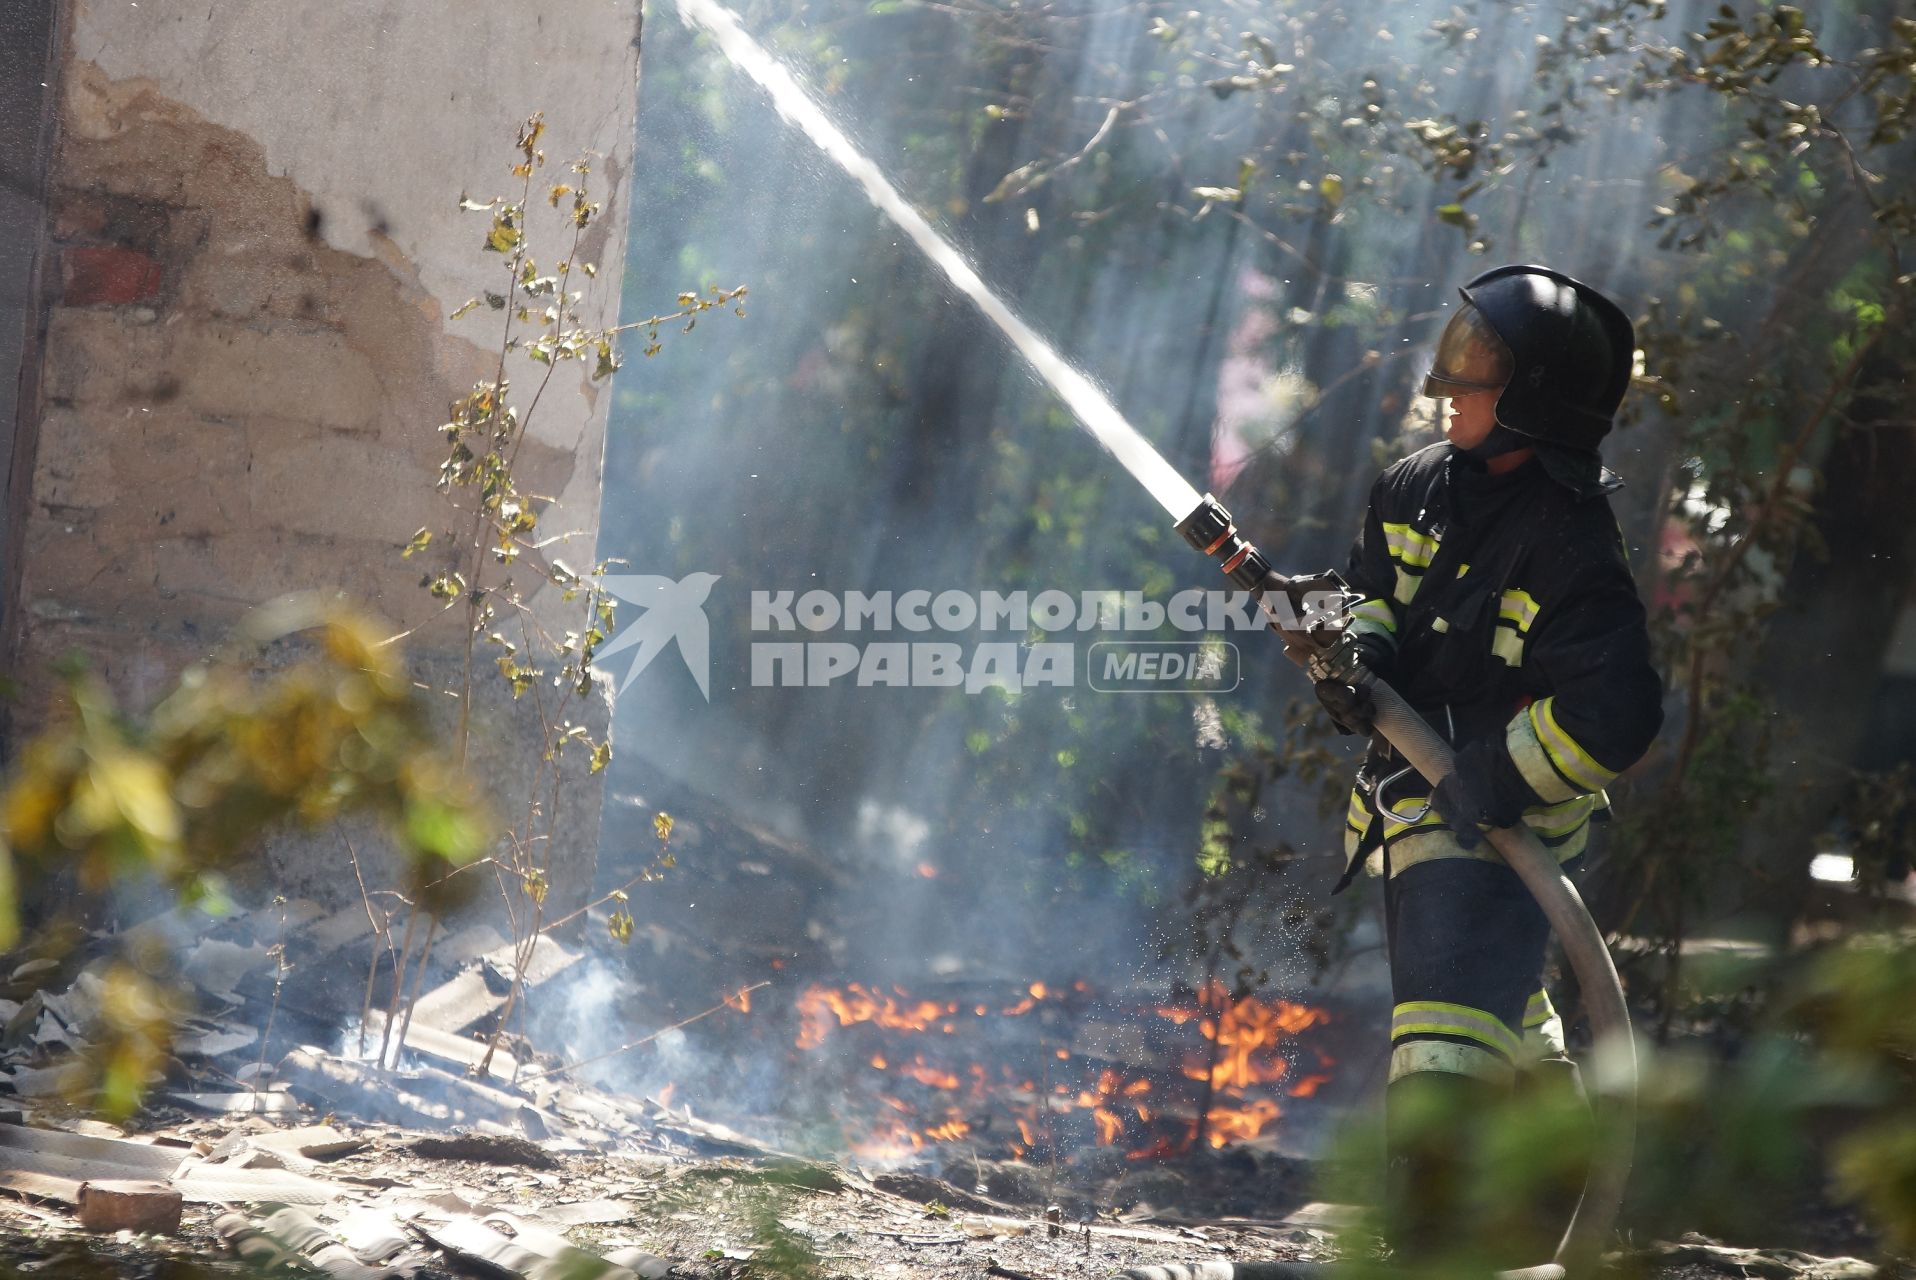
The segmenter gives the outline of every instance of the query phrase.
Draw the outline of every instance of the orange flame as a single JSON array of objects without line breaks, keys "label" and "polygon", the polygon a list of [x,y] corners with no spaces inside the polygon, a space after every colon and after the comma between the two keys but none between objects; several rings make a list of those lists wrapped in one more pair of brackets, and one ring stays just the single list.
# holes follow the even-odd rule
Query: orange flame
[{"label": "orange flame", "polygon": [[922,1056],[918,1056],[910,1063],[900,1068],[902,1073],[932,1088],[944,1090],[954,1090],[959,1087],[960,1079],[955,1074],[932,1067],[923,1060]]},{"label": "orange flame", "polygon": [[1200,1034],[1216,1046],[1216,1053],[1184,1065],[1185,1076],[1202,1081],[1208,1076],[1214,1089],[1239,1090],[1251,1085],[1274,1083],[1285,1075],[1290,1065],[1273,1052],[1281,1041],[1325,1020],[1323,1011],[1281,1000],[1267,1003],[1250,996],[1233,1002],[1226,986],[1214,979],[1199,994],[1199,1009],[1159,1009],[1160,1014],[1183,1026],[1197,1016]]},{"label": "orange flame", "polygon": [[1308,1098],[1313,1097],[1321,1086],[1329,1082],[1333,1078],[1327,1074],[1314,1074],[1301,1080],[1287,1090],[1287,1095],[1293,1097]]},{"label": "orange flame", "polygon": [[[1234,998],[1225,982],[1209,981],[1193,999],[1159,1007],[1156,1014],[1172,1026],[1193,1028],[1202,1041],[1180,1069],[1186,1079],[1206,1083],[1211,1102],[1200,1125],[1188,1110],[1194,1094],[1190,1086],[1104,1067],[1093,1082],[1057,1069],[1043,1088],[1002,1068],[967,1059],[947,1060],[962,1038],[954,1018],[1022,1017],[1040,1005],[1092,991],[1082,980],[1062,989],[1034,980],[1014,1004],[948,1002],[915,997],[901,987],[849,984],[837,990],[814,984],[799,997],[798,1048],[818,1049],[836,1028],[865,1024],[890,1035],[942,1033],[936,1053],[907,1054],[896,1039],[867,1040],[868,1065],[951,1096],[962,1090],[970,1107],[1006,1113],[1021,1141],[995,1140],[1015,1155],[1028,1155],[1052,1140],[1052,1116],[1080,1113],[1072,1132],[1083,1138],[1087,1120],[1098,1146],[1125,1145],[1132,1160],[1182,1154],[1202,1127],[1211,1146],[1220,1147],[1266,1134],[1282,1114],[1274,1087],[1282,1081],[1289,1096],[1311,1097],[1329,1080],[1330,1059],[1307,1043],[1297,1045],[1298,1034],[1327,1020],[1323,1011],[1279,999]],[[876,1160],[905,1160],[931,1145],[975,1137],[973,1122],[955,1108],[941,1108],[942,1119],[891,1096],[871,1095],[888,1110],[868,1135],[850,1144],[853,1155]],[[1318,1071],[1300,1079],[1293,1049],[1315,1054]],[[1055,1043],[1045,1051],[1060,1062],[1084,1061]],[[1050,1112],[1040,1125],[1038,1109]]]},{"label": "orange flame", "polygon": [[1255,1138],[1280,1115],[1280,1109],[1276,1103],[1268,1099],[1252,1099],[1244,1109],[1213,1108],[1206,1113],[1208,1141],[1213,1148],[1221,1148],[1231,1141]]},{"label": "orange flame", "polygon": [[840,1027],[866,1022],[891,1030],[922,1031],[955,1009],[926,999],[903,1005],[891,996],[870,991],[854,982],[841,991],[814,984],[800,996],[798,1003],[801,1025],[796,1047],[810,1050],[823,1043],[834,1018]]}]

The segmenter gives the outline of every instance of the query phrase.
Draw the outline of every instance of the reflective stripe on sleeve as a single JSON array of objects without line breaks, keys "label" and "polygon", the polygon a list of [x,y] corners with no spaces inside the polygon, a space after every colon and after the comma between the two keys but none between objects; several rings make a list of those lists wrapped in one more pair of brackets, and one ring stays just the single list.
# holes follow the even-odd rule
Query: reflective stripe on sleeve
[{"label": "reflective stripe on sleeve", "polygon": [[1521,1048],[1520,1038],[1492,1013],[1464,1005],[1437,1001],[1412,1001],[1394,1006],[1391,1030],[1392,1041],[1423,1034],[1454,1036],[1476,1041],[1509,1057],[1514,1057]]},{"label": "reflective stripe on sleeve", "polygon": [[1524,822],[1538,835],[1545,838],[1560,837],[1569,834],[1587,822],[1598,801],[1598,795],[1581,795],[1560,803],[1527,811],[1524,815]]},{"label": "reflective stripe on sleeve", "polygon": [[1506,729],[1506,747],[1511,758],[1524,780],[1545,804],[1557,804],[1574,798],[1589,788],[1581,788],[1568,781],[1553,764],[1539,736],[1536,717],[1537,709],[1543,703],[1536,703],[1512,717]]},{"label": "reflective stripe on sleeve", "polygon": [[1554,715],[1554,696],[1532,704],[1529,710],[1538,738],[1551,763],[1564,778],[1581,792],[1598,791],[1616,777],[1616,773],[1598,764],[1579,743],[1561,728]]},{"label": "reflective stripe on sleeve", "polygon": [[1370,598],[1352,608],[1350,628],[1356,634],[1378,634],[1395,640],[1396,620],[1388,602],[1379,598]]},{"label": "reflective stripe on sleeve", "polygon": [[1402,566],[1394,568],[1395,582],[1393,598],[1398,604],[1409,604],[1421,583],[1421,577],[1407,572]]}]

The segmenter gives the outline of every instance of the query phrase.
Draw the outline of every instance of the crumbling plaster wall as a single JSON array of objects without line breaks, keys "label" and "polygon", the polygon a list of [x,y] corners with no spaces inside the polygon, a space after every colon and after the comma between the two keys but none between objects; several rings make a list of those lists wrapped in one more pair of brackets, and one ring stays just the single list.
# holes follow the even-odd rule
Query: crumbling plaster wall
[{"label": "crumbling plaster wall", "polygon": [[[50,168],[44,351],[37,402],[22,411],[28,446],[14,464],[28,496],[12,520],[8,640],[25,695],[10,732],[16,742],[41,724],[58,691],[48,668],[61,653],[84,651],[128,706],[148,706],[255,606],[293,589],[340,592],[410,635],[409,651],[426,684],[456,688],[463,659],[463,608],[442,616],[399,551],[416,528],[446,523],[434,486],[448,402],[491,374],[498,359],[498,312],[448,319],[463,300],[503,284],[501,258],[480,252],[486,215],[459,212],[460,195],[517,194],[512,136],[528,114],[544,112],[552,183],[580,151],[595,153],[594,193],[605,207],[578,255],[601,266],[587,316],[616,320],[636,98],[638,0],[574,0],[547,6],[450,0],[231,0],[195,7],[164,0],[68,0],[56,149]],[[593,560],[606,403],[567,366],[543,398],[516,466],[525,489],[560,499],[541,531],[582,531],[553,553],[580,567]],[[498,698],[475,707],[481,728],[474,764],[508,821],[517,815],[540,741],[531,708]],[[270,855],[277,888],[337,898],[343,868],[337,834],[279,841]],[[583,894],[597,838],[599,795],[575,783],[556,857],[555,893]],[[564,250],[559,214],[535,199],[531,241]],[[512,356],[507,374],[527,386],[539,368]],[[534,605],[554,619],[560,606],[549,590]]]}]

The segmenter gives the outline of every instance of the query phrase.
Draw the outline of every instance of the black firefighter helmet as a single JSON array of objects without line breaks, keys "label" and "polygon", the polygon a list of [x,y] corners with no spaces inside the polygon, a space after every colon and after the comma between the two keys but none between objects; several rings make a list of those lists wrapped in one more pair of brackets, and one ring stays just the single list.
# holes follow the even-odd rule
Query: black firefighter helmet
[{"label": "black firefighter helmet", "polygon": [[1436,358],[1422,390],[1426,396],[1445,397],[1503,386],[1494,411],[1499,424],[1534,440],[1593,455],[1609,429],[1630,380],[1634,356],[1634,327],[1620,307],[1595,289],[1560,272],[1536,265],[1509,265],[1480,274],[1460,290],[1466,304],[1454,314],[1440,338]]}]

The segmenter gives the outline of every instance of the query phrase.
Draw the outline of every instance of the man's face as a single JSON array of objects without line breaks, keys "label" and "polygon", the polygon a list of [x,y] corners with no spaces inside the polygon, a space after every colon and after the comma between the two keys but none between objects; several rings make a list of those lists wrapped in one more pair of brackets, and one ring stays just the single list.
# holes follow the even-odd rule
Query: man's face
[{"label": "man's face", "polygon": [[1472,448],[1484,441],[1496,424],[1495,407],[1502,388],[1493,388],[1449,396],[1443,428],[1446,438],[1454,445],[1462,449]]}]

